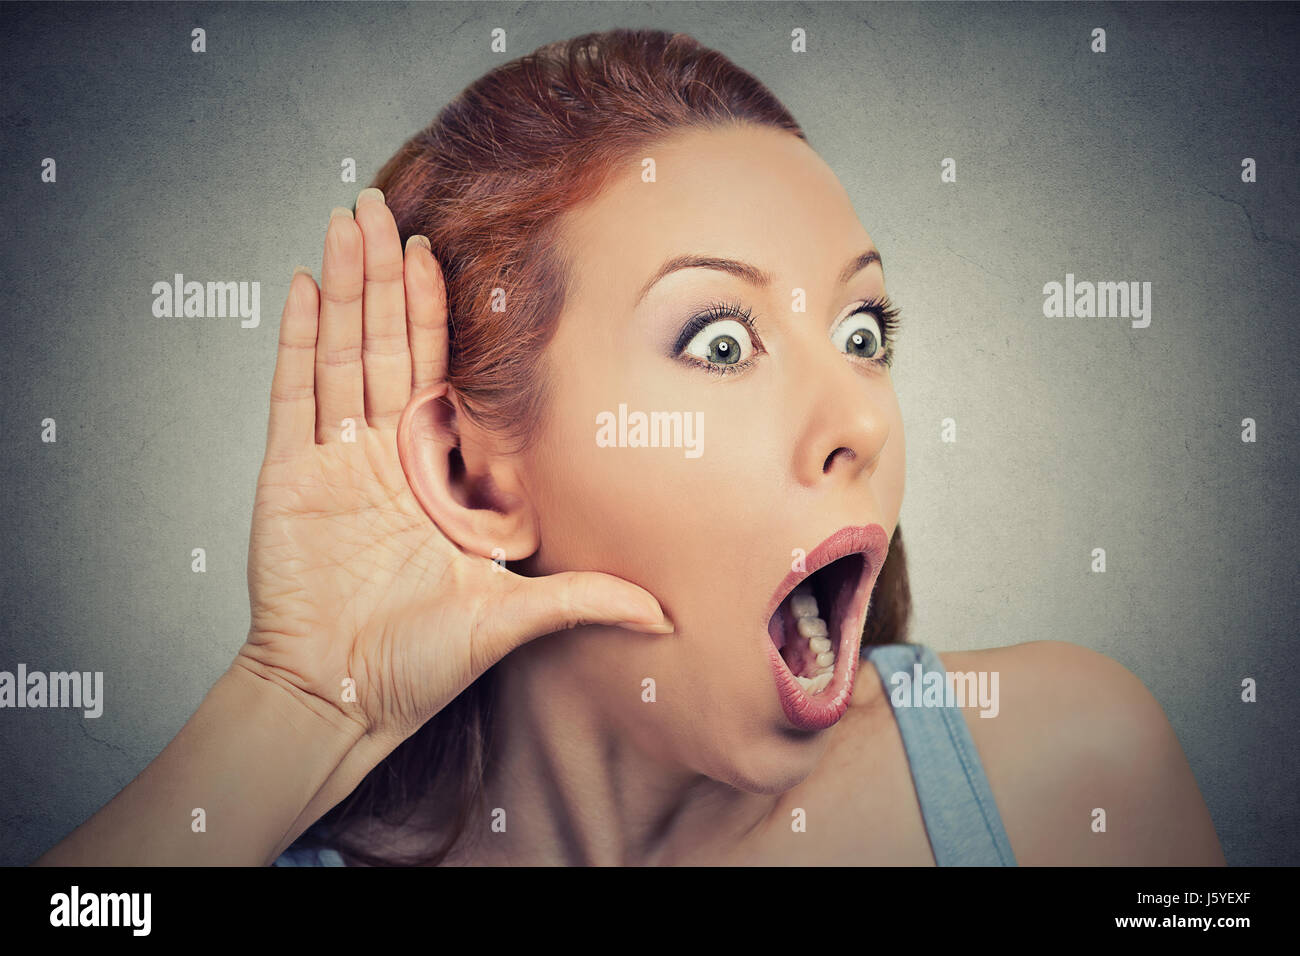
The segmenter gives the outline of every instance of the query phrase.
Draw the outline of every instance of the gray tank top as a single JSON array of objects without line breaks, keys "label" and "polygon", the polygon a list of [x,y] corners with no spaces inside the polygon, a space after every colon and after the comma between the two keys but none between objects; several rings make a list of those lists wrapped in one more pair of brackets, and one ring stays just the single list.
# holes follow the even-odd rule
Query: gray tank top
[{"label": "gray tank top", "polygon": [[[864,648],[864,655],[875,667],[898,724],[931,847],[938,866],[1015,866],[1016,861],[976,749],[960,708],[941,706],[900,706],[894,702],[892,676],[902,672],[911,679],[919,662],[923,672],[945,672],[941,661],[925,644],[889,644]],[[337,850],[290,846],[272,865],[277,866],[344,866],[344,861]]]},{"label": "gray tank top", "polygon": [[901,706],[894,701],[893,674],[906,673],[911,680],[919,662],[922,673],[946,673],[940,658],[924,644],[887,644],[865,648],[865,656],[875,665],[898,725],[931,847],[938,866],[1015,866],[1016,861],[974,743],[960,708],[943,706]]}]

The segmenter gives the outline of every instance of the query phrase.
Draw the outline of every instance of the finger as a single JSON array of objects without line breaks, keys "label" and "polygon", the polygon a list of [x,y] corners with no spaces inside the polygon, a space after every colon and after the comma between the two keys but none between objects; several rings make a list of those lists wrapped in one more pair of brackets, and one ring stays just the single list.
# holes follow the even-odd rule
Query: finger
[{"label": "finger", "polygon": [[327,232],[322,270],[320,324],[315,361],[316,399],[317,403],[316,440],[322,442],[338,439],[345,419],[351,419],[358,428],[364,425],[364,402],[361,354],[362,346],[362,298],[364,281],[362,235],[350,211],[342,206],[332,211]]},{"label": "finger", "polygon": [[598,572],[564,572],[537,578],[515,577],[507,585],[506,592],[491,610],[493,621],[482,630],[485,652],[494,662],[524,643],[543,635],[584,625],[598,624],[616,626],[647,633],[663,634],[672,632],[673,626],[663,613],[657,600],[647,591],[621,578]]},{"label": "finger", "polygon": [[299,266],[293,276],[280,322],[278,351],[272,383],[266,455],[267,459],[289,457],[314,443],[314,427],[316,415],[314,367],[317,339],[319,304],[318,288],[308,269]]},{"label": "finger", "polygon": [[446,376],[448,357],[447,307],[445,282],[440,265],[429,250],[427,237],[413,235],[408,241],[408,266],[406,274],[406,305],[413,370],[412,389],[416,391],[440,383]]},{"label": "finger", "polygon": [[366,420],[371,426],[394,425],[409,398],[412,378],[410,349],[408,344],[405,304],[403,252],[395,220],[379,189],[371,187],[361,191],[356,205],[356,220],[363,237],[364,278],[363,303],[363,347],[362,351]]}]

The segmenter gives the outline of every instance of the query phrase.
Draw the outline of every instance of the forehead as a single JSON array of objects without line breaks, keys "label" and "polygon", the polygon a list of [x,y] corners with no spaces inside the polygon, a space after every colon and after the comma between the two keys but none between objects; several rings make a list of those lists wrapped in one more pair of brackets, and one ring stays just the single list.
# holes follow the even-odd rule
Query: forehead
[{"label": "forehead", "polygon": [[[561,237],[574,269],[571,288],[576,298],[630,307],[643,282],[670,256],[694,253],[741,259],[799,287],[833,280],[845,257],[872,245],[836,175],[807,143],[790,133],[766,127],[740,126],[684,131],[625,160],[600,194],[570,212],[563,221]],[[644,174],[653,159],[653,180]]]}]

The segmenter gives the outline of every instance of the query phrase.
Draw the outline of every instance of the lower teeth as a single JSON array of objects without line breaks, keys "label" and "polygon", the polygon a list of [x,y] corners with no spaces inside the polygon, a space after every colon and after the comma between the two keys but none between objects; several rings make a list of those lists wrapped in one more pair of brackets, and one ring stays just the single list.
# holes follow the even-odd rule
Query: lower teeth
[{"label": "lower teeth", "polygon": [[828,685],[833,675],[833,671],[827,670],[811,678],[796,676],[795,678],[806,692],[812,694],[818,693]]},{"label": "lower teeth", "polygon": [[810,677],[794,676],[806,693],[815,694],[824,689],[832,679],[834,657],[826,623],[820,617],[817,602],[807,582],[802,582],[793,591],[791,597],[791,610],[795,617],[799,636],[808,641],[811,649],[817,655],[816,663],[819,670]]}]

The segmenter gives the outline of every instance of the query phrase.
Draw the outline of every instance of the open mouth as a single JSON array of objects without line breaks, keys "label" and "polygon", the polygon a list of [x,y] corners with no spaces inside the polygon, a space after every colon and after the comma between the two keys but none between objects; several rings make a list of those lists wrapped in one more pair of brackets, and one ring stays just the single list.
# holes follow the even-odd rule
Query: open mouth
[{"label": "open mouth", "polygon": [[871,595],[888,552],[889,540],[880,524],[872,524],[839,528],[805,556],[805,568],[791,570],[771,595],[767,628],[771,643],[766,649],[780,704],[788,722],[802,731],[822,731],[838,722],[849,709],[856,678],[863,626],[869,610]]},{"label": "open mouth", "polygon": [[854,599],[867,571],[866,557],[854,551],[810,573],[781,601],[768,623],[768,632],[782,660],[808,696],[821,694],[833,680],[841,648],[858,646],[858,642],[848,640],[847,629],[856,616],[853,612]]}]

